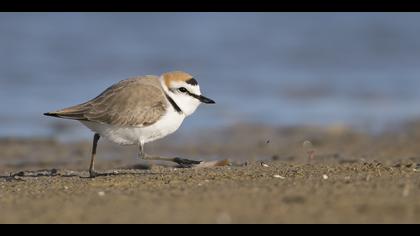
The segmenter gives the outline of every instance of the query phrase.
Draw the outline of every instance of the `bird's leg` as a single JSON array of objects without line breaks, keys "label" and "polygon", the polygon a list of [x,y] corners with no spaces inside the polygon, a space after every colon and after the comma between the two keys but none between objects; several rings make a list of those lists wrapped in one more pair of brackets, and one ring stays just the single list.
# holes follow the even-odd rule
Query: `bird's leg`
[{"label": "bird's leg", "polygon": [[182,167],[189,168],[187,167],[192,167],[193,165],[197,165],[201,163],[201,161],[197,161],[193,160],[185,159],[177,157],[174,158],[157,156],[151,156],[145,153],[144,151],[144,147],[143,143],[140,143],[139,148],[139,158],[145,160],[152,160],[157,161],[155,160],[162,161],[167,161],[174,162],[178,164]]},{"label": "bird's leg", "polygon": [[139,146],[139,150],[138,155],[139,159],[145,159],[144,144],[143,142],[140,142],[138,148]]},{"label": "bird's leg", "polygon": [[94,169],[95,156],[96,156],[97,145],[100,138],[100,135],[96,133],[95,133],[93,141],[92,152],[90,165],[89,172],[91,178],[93,178],[97,176],[97,174]]}]

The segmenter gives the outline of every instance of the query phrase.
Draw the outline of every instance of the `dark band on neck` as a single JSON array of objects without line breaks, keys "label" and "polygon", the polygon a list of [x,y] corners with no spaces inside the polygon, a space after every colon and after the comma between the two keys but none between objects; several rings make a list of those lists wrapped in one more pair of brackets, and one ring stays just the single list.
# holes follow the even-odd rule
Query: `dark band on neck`
[{"label": "dark band on neck", "polygon": [[170,96],[165,93],[166,97],[171,104],[172,106],[175,110],[176,111],[180,114],[181,114],[183,113],[181,109],[180,108],[176,103]]}]

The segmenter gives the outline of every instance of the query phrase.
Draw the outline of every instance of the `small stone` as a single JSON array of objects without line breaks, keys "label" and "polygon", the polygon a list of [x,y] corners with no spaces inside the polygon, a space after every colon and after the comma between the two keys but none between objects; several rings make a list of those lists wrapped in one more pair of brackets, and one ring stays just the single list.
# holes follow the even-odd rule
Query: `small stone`
[{"label": "small stone", "polygon": [[322,176],[324,180],[328,180],[329,176],[328,178],[328,175],[325,174]]},{"label": "small stone", "polygon": [[105,192],[101,191],[99,193],[98,191],[98,196],[102,197],[105,196]]},{"label": "small stone", "polygon": [[261,166],[263,167],[267,167],[266,168],[270,166],[266,164],[267,163],[261,162]]},{"label": "small stone", "polygon": [[284,179],[286,178],[280,175],[275,175],[273,177],[275,178]]}]

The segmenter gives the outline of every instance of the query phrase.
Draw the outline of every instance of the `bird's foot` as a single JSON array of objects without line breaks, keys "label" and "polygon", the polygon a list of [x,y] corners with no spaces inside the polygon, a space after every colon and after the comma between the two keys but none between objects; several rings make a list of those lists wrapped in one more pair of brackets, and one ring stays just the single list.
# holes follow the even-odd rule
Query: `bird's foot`
[{"label": "bird's foot", "polygon": [[89,178],[95,178],[99,176],[101,176],[101,174],[93,170],[90,170],[89,173]]},{"label": "bird's foot", "polygon": [[195,165],[201,164],[202,162],[203,161],[198,161],[186,159],[181,158],[177,157],[172,160],[179,165],[181,166],[179,167],[186,168],[190,168],[194,166]]}]

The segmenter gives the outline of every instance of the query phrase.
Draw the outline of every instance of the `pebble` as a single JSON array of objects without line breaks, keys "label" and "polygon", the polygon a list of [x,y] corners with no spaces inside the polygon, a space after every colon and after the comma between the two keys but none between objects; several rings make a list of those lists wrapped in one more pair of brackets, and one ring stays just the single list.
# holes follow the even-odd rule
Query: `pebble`
[{"label": "pebble", "polygon": [[285,177],[279,175],[275,175],[272,177],[276,178],[285,179]]},{"label": "pebble", "polygon": [[328,178],[328,175],[325,174],[322,176],[324,180],[328,180],[329,176]]},{"label": "pebble", "polygon": [[261,162],[261,166],[264,167],[268,168],[270,166],[266,164],[267,163]]},{"label": "pebble", "polygon": [[105,196],[105,192],[101,191],[99,193],[98,191],[98,196],[102,197]]}]

